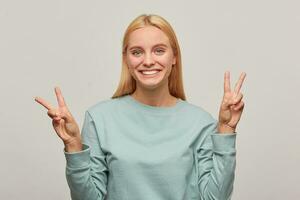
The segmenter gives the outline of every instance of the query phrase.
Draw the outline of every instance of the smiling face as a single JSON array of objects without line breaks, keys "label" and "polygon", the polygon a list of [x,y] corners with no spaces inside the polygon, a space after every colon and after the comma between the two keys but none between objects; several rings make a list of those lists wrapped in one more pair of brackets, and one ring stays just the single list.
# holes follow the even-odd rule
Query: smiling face
[{"label": "smiling face", "polygon": [[128,45],[126,53],[126,62],[130,73],[136,81],[137,85],[137,88],[154,89],[164,84],[168,84],[168,78],[170,74],[172,69],[172,65],[176,63],[176,58],[173,53],[169,40],[165,33],[158,28],[153,26],[145,26],[147,27],[140,28],[134,31],[130,34],[129,39]]}]

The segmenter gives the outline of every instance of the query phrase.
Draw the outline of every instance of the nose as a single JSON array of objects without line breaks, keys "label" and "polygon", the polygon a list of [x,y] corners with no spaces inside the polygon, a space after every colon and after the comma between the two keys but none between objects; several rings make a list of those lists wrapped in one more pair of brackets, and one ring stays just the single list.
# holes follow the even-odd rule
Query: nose
[{"label": "nose", "polygon": [[147,53],[149,54],[145,54],[145,56],[143,64],[145,66],[150,66],[154,65],[155,62],[151,54],[152,53]]}]

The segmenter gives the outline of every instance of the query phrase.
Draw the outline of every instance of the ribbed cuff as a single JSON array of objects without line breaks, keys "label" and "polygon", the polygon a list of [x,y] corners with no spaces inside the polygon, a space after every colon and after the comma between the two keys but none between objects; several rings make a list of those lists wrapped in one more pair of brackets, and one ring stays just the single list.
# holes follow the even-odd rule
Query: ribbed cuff
[{"label": "ribbed cuff", "polygon": [[90,161],[90,148],[88,145],[84,144],[82,144],[82,146],[83,150],[78,152],[66,152],[65,149],[63,150],[65,155],[67,167],[72,168],[81,168],[86,166],[89,165]]},{"label": "ribbed cuff", "polygon": [[237,150],[235,149],[236,145],[236,133],[215,133],[210,136],[212,137],[213,149],[214,151],[220,153],[233,153]]}]

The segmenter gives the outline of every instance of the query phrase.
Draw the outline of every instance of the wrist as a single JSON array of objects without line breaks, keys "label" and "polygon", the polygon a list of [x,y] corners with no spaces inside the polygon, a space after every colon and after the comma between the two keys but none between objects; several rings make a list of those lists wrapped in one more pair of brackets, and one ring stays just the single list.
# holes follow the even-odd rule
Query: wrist
[{"label": "wrist", "polygon": [[64,143],[65,147],[65,151],[68,152],[77,152],[82,151],[82,144],[80,139],[76,139],[71,142],[66,142]]},{"label": "wrist", "polygon": [[230,126],[226,124],[222,124],[218,123],[218,128],[217,129],[218,133],[235,133],[235,128]]}]

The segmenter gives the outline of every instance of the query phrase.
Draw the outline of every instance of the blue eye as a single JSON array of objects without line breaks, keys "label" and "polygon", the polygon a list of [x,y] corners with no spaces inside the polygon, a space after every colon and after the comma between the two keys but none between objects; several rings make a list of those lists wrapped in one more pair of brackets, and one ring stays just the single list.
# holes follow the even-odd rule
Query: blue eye
[{"label": "blue eye", "polygon": [[156,49],[156,52],[159,54],[163,54],[165,51],[162,49]]},{"label": "blue eye", "polygon": [[132,54],[135,56],[137,56],[141,54],[141,51],[132,51]]}]

